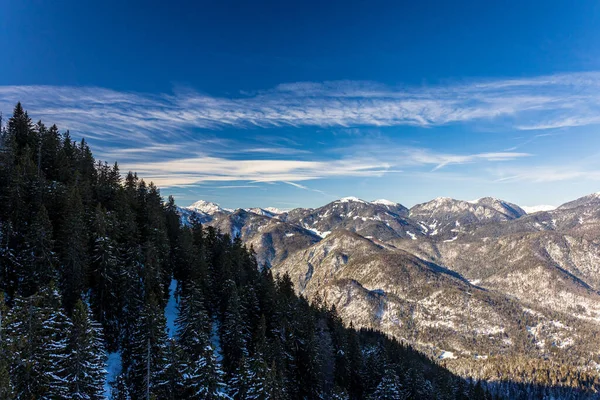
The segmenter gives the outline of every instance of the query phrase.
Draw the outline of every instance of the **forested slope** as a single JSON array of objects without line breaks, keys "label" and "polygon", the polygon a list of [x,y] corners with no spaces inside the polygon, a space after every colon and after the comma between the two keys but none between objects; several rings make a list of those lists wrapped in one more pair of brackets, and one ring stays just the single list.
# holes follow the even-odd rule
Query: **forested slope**
[{"label": "forested slope", "polygon": [[[105,398],[107,353],[119,359],[120,372],[110,384],[111,395],[117,399],[336,399],[480,399],[493,398],[480,385],[463,381],[417,352],[380,333],[366,330],[358,331],[344,325],[334,310],[317,299],[311,304],[296,295],[288,275],[273,277],[269,268],[259,268],[252,252],[240,240],[206,227],[193,218],[184,226],[172,197],[165,204],[158,189],[129,172],[123,180],[117,166],[96,162],[86,142],[73,142],[68,132],[61,134],[56,126],[34,125],[19,103],[2,133],[0,160],[0,347],[0,399],[98,399]],[[166,308],[171,284],[176,284],[175,335],[167,329]]]}]

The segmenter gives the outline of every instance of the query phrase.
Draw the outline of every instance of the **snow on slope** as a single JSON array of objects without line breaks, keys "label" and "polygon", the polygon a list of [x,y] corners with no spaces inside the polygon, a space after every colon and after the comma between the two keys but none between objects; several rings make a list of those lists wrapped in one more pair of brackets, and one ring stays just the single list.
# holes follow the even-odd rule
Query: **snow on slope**
[{"label": "snow on slope", "polygon": [[175,294],[177,287],[178,281],[172,278],[169,288],[169,299],[165,309],[165,315],[169,337],[173,337],[176,331],[175,322],[177,315],[178,298]]},{"label": "snow on slope", "polygon": [[348,196],[350,197],[345,197],[338,200],[337,202],[344,203],[353,202],[364,203],[368,203],[368,202],[353,196]]},{"label": "snow on slope", "polygon": [[122,367],[121,354],[120,352],[108,353],[106,368],[107,372],[106,379],[104,386],[105,398],[108,399],[112,399],[111,392],[111,383],[115,381],[118,376],[121,372]]},{"label": "snow on slope", "polygon": [[551,211],[557,208],[556,206],[548,205],[538,205],[534,206],[521,206],[522,209],[528,214],[530,214],[542,211]]},{"label": "snow on slope", "polygon": [[370,203],[375,204],[389,206],[397,206],[398,204],[398,203],[385,199],[378,199],[373,201]]},{"label": "snow on slope", "polygon": [[218,204],[202,200],[200,200],[185,208],[195,211],[211,215],[216,213],[226,211],[218,205]]}]

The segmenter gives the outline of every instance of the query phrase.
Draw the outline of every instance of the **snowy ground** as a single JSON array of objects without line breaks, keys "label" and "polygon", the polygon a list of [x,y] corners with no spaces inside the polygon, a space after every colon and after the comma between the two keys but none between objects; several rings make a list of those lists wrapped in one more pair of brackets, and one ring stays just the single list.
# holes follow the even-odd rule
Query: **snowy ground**
[{"label": "snowy ground", "polygon": [[121,356],[120,352],[108,353],[107,364],[107,373],[106,380],[104,385],[105,397],[107,399],[111,399],[111,388],[110,384],[117,378],[121,371]]},{"label": "snowy ground", "polygon": [[169,287],[169,299],[165,309],[165,315],[169,337],[173,337],[176,333],[175,322],[177,315],[178,298],[175,294],[176,289],[178,284],[177,280],[173,279],[172,280]]}]

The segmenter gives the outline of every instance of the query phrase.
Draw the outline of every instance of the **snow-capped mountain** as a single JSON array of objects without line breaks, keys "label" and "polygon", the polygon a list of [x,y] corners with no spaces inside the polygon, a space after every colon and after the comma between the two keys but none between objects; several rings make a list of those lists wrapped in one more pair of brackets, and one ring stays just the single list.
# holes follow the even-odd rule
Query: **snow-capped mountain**
[{"label": "snow-capped mountain", "polygon": [[597,208],[600,207],[600,191],[580,198],[570,202],[568,202],[556,208],[560,210],[574,209],[582,207],[590,208],[591,207]]},{"label": "snow-capped mountain", "polygon": [[259,215],[263,215],[269,217],[274,217],[276,216],[284,213],[284,211],[274,207],[267,207],[265,208],[249,208],[245,209],[246,211],[254,213]]},{"label": "snow-capped mountain", "polygon": [[534,206],[521,206],[522,209],[528,214],[532,214],[537,212],[550,211],[556,209],[556,206],[548,205],[538,205]]},{"label": "snow-capped mountain", "polygon": [[410,218],[419,224],[427,236],[443,238],[454,237],[469,230],[474,225],[492,222],[499,222],[516,219],[527,213],[518,206],[495,198],[487,197],[472,201],[465,201],[444,197],[440,197],[428,202],[416,205],[410,209]]},{"label": "snow-capped mountain", "polygon": [[487,197],[472,201],[440,198],[409,208],[388,200],[368,201],[353,197],[342,198],[318,208],[275,212],[262,208],[228,211],[217,206],[199,207],[205,223],[231,235],[238,235],[255,249],[260,263],[266,263],[276,273],[289,273],[297,290],[310,298],[317,295],[336,307],[345,320],[353,324],[382,330],[437,356],[451,352],[454,356],[443,360],[450,366],[467,358],[482,363],[491,355],[517,355],[534,358],[549,357],[581,367],[600,364],[600,254],[600,194],[592,194],[547,211],[527,212],[521,207],[503,200]]},{"label": "snow-capped mountain", "polygon": [[362,236],[384,240],[403,237],[410,237],[421,234],[420,228],[406,218],[408,214],[408,209],[400,204],[389,202],[385,204],[378,202],[371,202],[352,197],[347,197],[332,202],[322,207],[314,209],[296,209],[278,217],[286,221],[303,227],[324,238],[331,232],[340,229],[344,229],[361,234]]},{"label": "snow-capped mountain", "polygon": [[222,208],[216,203],[200,200],[185,208],[189,210],[209,215],[212,215],[221,212],[226,212],[226,210]]}]

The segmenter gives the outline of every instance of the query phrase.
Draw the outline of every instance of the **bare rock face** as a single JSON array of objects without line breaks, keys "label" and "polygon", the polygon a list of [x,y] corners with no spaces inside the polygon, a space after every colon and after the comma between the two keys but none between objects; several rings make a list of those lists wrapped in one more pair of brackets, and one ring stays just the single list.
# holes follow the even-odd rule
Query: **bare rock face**
[{"label": "bare rock face", "polygon": [[515,356],[550,360],[583,368],[597,368],[600,364],[600,194],[592,194],[548,211],[528,213],[515,204],[488,197],[472,201],[439,198],[408,209],[400,204],[385,200],[367,201],[356,198],[344,198],[315,209],[297,209],[286,212],[266,209],[225,210],[215,205],[205,205],[180,210],[184,221],[194,214],[205,224],[242,239],[256,251],[259,262],[271,268],[275,274],[289,274],[298,292],[310,298],[318,298],[335,307],[347,323],[381,330],[414,345],[434,357],[451,358],[454,366],[466,359],[481,366],[498,356]]}]

